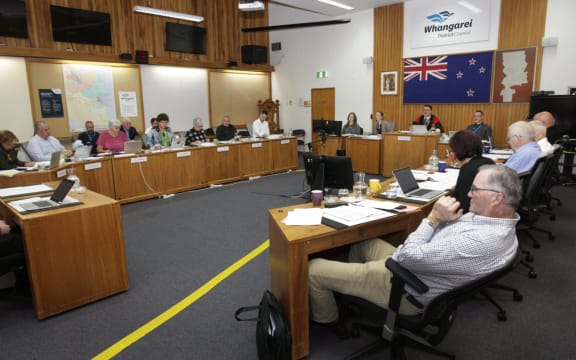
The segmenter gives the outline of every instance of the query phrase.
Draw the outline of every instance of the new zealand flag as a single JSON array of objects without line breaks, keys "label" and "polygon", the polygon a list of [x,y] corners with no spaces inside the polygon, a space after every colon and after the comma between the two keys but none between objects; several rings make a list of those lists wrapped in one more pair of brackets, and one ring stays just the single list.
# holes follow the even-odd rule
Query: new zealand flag
[{"label": "new zealand flag", "polygon": [[460,55],[414,58],[404,59],[404,103],[488,103],[490,98],[493,52]]}]

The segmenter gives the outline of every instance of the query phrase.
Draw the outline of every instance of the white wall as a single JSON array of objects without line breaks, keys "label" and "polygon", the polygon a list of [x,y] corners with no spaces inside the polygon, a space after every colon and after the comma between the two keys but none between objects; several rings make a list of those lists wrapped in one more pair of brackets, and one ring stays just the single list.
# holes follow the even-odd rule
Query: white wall
[{"label": "white wall", "polygon": [[[348,112],[356,112],[361,126],[367,131],[371,131],[370,115],[372,111],[372,77],[373,69],[372,64],[363,64],[362,59],[373,55],[373,10],[352,14],[350,23],[342,25],[334,25],[293,29],[270,32],[270,42],[281,42],[281,55],[271,51],[271,61],[281,58],[272,77],[272,98],[280,100],[280,125],[285,129],[304,128],[309,142],[311,129],[311,118],[310,107],[304,107],[302,102],[311,100],[311,89],[335,87],[335,100],[336,120],[345,121]],[[332,18],[271,4],[269,10],[270,17],[269,24],[276,25],[339,19],[343,17]],[[328,71],[328,78],[316,79],[316,72],[323,70]]]},{"label": "white wall", "polygon": [[546,24],[545,37],[556,37],[558,40],[558,46],[554,47],[547,47],[543,49],[543,54],[541,82],[540,90],[554,90],[557,95],[567,94],[568,87],[576,87],[576,72],[574,64],[574,60],[576,57],[576,43],[571,25],[576,13],[576,1],[572,0],[548,0],[548,4]]},{"label": "white wall", "polygon": [[27,141],[33,134],[33,126],[32,109],[29,94],[25,60],[23,58],[9,57],[0,57],[0,109],[2,109],[2,115],[0,118],[0,129],[5,129],[10,130],[18,137],[21,142]]}]

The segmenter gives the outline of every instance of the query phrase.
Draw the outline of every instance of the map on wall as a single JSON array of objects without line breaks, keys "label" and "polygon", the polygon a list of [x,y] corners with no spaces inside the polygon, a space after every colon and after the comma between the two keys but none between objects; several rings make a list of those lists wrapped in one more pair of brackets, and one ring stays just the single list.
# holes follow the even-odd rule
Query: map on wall
[{"label": "map on wall", "polygon": [[497,51],[495,56],[494,77],[494,85],[492,102],[497,103],[522,102],[529,102],[533,88],[533,84],[536,55],[536,48],[526,48],[524,49]]},{"label": "map on wall", "polygon": [[113,68],[105,66],[66,64],[62,66],[70,131],[75,132],[84,130],[84,123],[89,120],[94,122],[96,129],[108,129],[108,120],[116,118],[116,114],[113,79]]}]

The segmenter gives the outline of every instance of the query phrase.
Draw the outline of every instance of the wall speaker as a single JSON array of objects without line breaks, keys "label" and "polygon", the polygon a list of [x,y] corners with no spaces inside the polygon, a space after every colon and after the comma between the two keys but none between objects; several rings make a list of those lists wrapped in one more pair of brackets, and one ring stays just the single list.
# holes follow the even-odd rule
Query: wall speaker
[{"label": "wall speaker", "polygon": [[135,59],[137,64],[148,64],[149,62],[149,56],[148,51],[138,50],[136,50],[136,59]]},{"label": "wall speaker", "polygon": [[119,56],[120,59],[128,61],[132,60],[132,54],[128,53],[121,53]]},{"label": "wall speaker", "polygon": [[281,42],[275,42],[271,44],[271,51],[280,51],[282,49],[281,46]]},{"label": "wall speaker", "polygon": [[241,47],[242,57],[242,62],[245,64],[267,64],[267,47],[258,45],[246,45]]}]

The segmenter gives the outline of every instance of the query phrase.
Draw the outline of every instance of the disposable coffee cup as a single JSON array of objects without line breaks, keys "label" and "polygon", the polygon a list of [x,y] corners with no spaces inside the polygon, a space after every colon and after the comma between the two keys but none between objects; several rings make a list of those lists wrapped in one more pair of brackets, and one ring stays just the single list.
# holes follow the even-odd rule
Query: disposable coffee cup
[{"label": "disposable coffee cup", "polygon": [[321,202],[322,202],[323,194],[322,190],[312,190],[311,193],[311,199],[314,207],[315,206],[320,206]]},{"label": "disposable coffee cup", "polygon": [[439,161],[438,164],[438,171],[440,172],[444,172],[446,171],[447,163],[444,161]]}]

